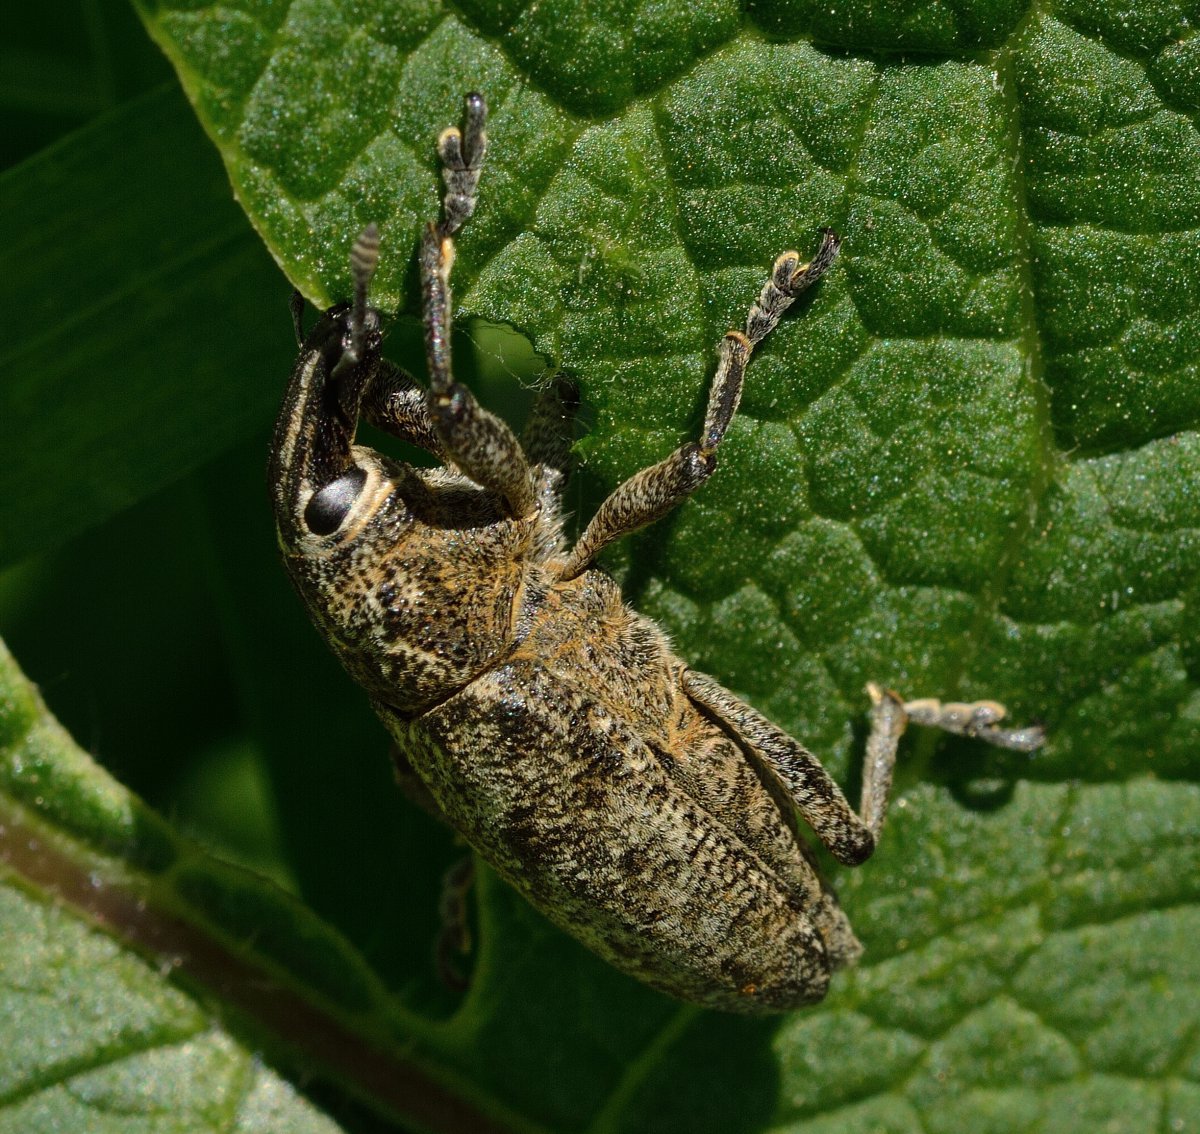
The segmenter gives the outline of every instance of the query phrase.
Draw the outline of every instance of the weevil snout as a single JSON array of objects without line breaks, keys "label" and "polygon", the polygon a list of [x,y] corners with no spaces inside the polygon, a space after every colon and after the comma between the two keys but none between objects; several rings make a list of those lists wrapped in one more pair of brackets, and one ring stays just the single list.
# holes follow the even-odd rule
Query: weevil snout
[{"label": "weevil snout", "polygon": [[382,339],[381,316],[375,308],[342,304],[325,311],[306,335],[289,386],[284,411],[277,424],[272,460],[276,515],[281,539],[288,545],[308,534],[327,535],[335,531],[350,509],[363,486],[363,474],[356,466],[352,452],[361,403],[380,361],[379,350]]},{"label": "weevil snout", "polygon": [[354,309],[351,304],[338,304],[323,312],[305,340],[305,347],[319,351],[327,369],[329,385],[335,389],[346,384],[354,367],[376,356],[382,342],[382,315],[375,307],[366,307],[363,316],[361,346],[355,347]]}]

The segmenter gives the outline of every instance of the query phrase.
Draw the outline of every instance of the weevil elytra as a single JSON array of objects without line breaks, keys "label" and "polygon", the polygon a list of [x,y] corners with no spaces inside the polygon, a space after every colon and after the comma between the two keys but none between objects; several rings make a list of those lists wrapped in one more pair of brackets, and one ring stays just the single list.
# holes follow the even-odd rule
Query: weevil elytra
[{"label": "weevil elytra", "polygon": [[[742,1012],[781,1011],[822,999],[833,971],[855,960],[861,948],[797,827],[801,817],[840,862],[855,866],[872,854],[884,819],[899,736],[909,720],[1026,751],[1041,743],[1039,729],[1003,729],[999,704],[907,701],[873,683],[860,812],[855,812],[815,756],[756,711],[678,658],[657,626],[625,605],[615,581],[592,564],[603,547],[666,514],[708,479],[738,403],[749,358],[797,296],[830,269],[840,244],[830,229],[810,263],[789,251],[779,256],[743,327],[722,338],[701,436],[615,488],[572,547],[565,538],[560,500],[567,469],[575,389],[560,376],[541,394],[522,442],[453,378],[450,367],[450,277],[454,236],[473,212],[486,143],[484,100],[469,94],[462,127],[445,130],[438,143],[445,185],[442,219],[425,227],[419,255],[429,380],[427,389],[380,356],[381,316],[367,301],[380,243],[372,225],[352,249],[353,300],[327,310],[306,337],[293,304],[300,349],[275,432],[270,472],[279,541],[291,578],[321,631],[396,741],[397,777],[546,916],[618,967],[671,995],[709,1007]],[[413,468],[354,442],[359,417],[437,456],[441,468]]]}]

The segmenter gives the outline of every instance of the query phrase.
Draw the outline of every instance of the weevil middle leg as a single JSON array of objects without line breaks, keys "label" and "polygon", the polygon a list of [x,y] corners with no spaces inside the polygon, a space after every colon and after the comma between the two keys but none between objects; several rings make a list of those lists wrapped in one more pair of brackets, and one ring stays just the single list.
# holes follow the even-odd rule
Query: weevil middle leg
[{"label": "weevil middle leg", "polygon": [[563,564],[559,578],[569,580],[584,572],[606,545],[664,516],[704,483],[716,469],[716,453],[740,404],[744,376],[752,351],[775,326],[800,293],[819,280],[835,260],[841,242],[833,231],[825,228],[821,246],[811,262],[801,263],[798,253],[787,251],[777,258],[769,278],[747,316],[744,331],[730,330],[719,345],[719,361],[710,389],[704,424],[699,441],[687,442],[661,462],[640,471],[616,488],[604,501]]},{"label": "weevil middle leg", "polygon": [[532,467],[541,508],[538,559],[544,561],[561,555],[565,548],[562,501],[570,470],[575,417],[579,407],[579,392],[573,381],[560,373],[553,376],[548,385],[539,391],[523,432],[522,443]]}]

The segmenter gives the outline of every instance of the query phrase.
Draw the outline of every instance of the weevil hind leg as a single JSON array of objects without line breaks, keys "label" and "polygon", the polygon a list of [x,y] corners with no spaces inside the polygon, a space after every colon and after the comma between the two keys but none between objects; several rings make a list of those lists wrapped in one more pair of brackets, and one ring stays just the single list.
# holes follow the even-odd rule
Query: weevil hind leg
[{"label": "weevil hind leg", "polygon": [[732,694],[712,678],[688,669],[682,676],[684,690],[692,700],[725,725],[743,747],[749,757],[779,785],[803,818],[838,861],[848,865],[858,865],[874,852],[877,832],[851,808],[840,788],[815,756],[771,721]]},{"label": "weevil hind leg", "polygon": [[806,822],[834,856],[845,865],[857,865],[869,858],[877,845],[889,802],[899,741],[910,721],[1013,749],[1030,751],[1041,744],[1044,736],[1038,727],[1002,729],[998,722],[1007,714],[1003,706],[993,701],[944,704],[930,698],[906,702],[896,694],[873,682],[866,688],[872,703],[864,760],[861,805],[856,814],[842,792],[814,755],[772,722],[705,675],[686,670],[682,685],[691,698],[721,721],[741,740],[748,754],[780,784]]},{"label": "weevil hind leg", "polygon": [[[820,934],[830,971],[852,964],[863,950],[809,844],[797,829],[792,815],[804,805],[804,818],[816,819],[819,808],[814,801],[823,789],[842,803],[841,819],[852,823],[856,818],[834,783],[814,761],[804,801],[768,768],[764,777],[764,755],[753,750],[756,743],[775,751],[780,743],[762,735],[764,719],[753,720],[748,714],[754,712],[705,675],[684,671],[683,688],[705,717],[719,728],[723,743],[707,760],[708,746],[690,745],[685,753],[678,753],[672,772],[691,797],[699,801],[750,846],[787,886],[804,915]],[[762,793],[764,779],[769,792]]]}]

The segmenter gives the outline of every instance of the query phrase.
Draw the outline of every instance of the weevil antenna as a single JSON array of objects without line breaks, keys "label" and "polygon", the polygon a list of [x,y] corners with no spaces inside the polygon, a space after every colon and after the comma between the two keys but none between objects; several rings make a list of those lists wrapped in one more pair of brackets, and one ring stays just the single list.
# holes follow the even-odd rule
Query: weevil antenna
[{"label": "weevil antenna", "polygon": [[363,356],[366,345],[367,331],[368,293],[379,259],[380,240],[377,226],[372,222],[360,233],[351,250],[350,265],[354,289],[350,315],[350,341],[330,374],[331,381],[340,378],[341,374],[357,365]]},{"label": "weevil antenna", "polygon": [[351,323],[351,352],[356,363],[362,356],[366,337],[366,322],[369,288],[378,264],[380,244],[378,228],[371,222],[358,237],[351,251],[350,263],[354,289]]}]

